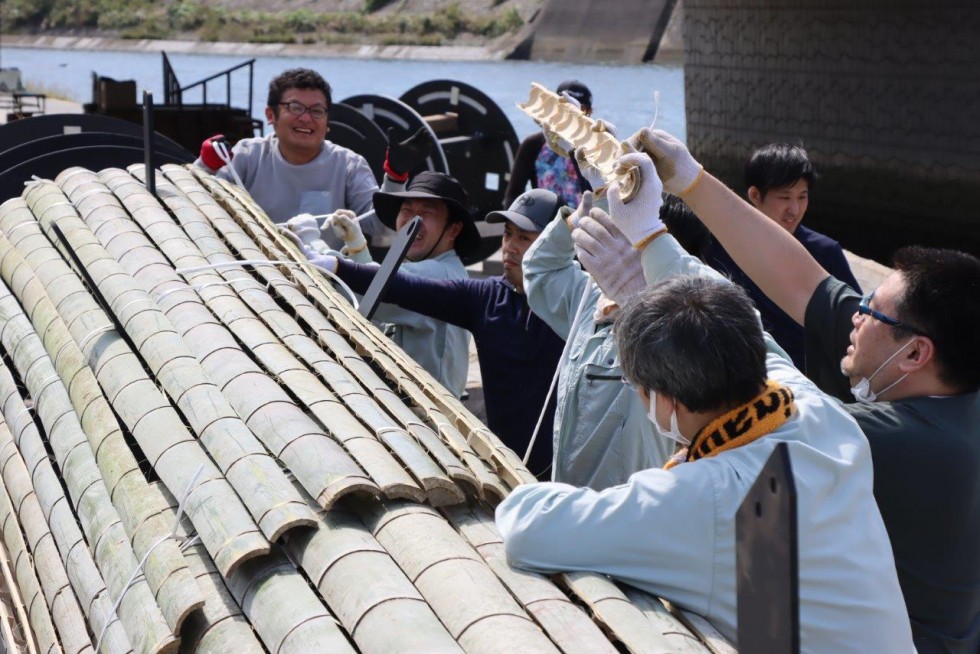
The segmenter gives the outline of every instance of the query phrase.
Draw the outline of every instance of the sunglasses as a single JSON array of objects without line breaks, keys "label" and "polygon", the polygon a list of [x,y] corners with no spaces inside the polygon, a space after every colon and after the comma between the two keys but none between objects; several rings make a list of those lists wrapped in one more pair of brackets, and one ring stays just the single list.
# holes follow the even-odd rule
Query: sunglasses
[{"label": "sunglasses", "polygon": [[868,316],[880,322],[893,327],[904,329],[921,336],[927,336],[925,332],[917,328],[907,324],[871,308],[870,304],[874,297],[876,291],[873,291],[861,299],[858,308],[858,314]]},{"label": "sunglasses", "polygon": [[313,120],[321,120],[327,117],[328,110],[320,105],[309,107],[297,101],[291,101],[289,102],[281,102],[279,105],[286,108],[291,115],[299,117],[308,112]]}]

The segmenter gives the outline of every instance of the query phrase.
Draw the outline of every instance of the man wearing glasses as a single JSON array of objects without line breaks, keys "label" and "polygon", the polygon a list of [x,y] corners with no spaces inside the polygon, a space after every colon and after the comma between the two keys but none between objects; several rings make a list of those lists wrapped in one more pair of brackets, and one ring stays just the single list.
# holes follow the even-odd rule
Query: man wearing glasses
[{"label": "man wearing glasses", "polygon": [[[302,213],[317,215],[332,213],[338,209],[348,209],[359,215],[371,211],[373,194],[379,190],[369,165],[361,155],[326,140],[329,129],[328,115],[331,102],[331,87],[316,71],[301,68],[287,70],[270,81],[265,116],[273,129],[270,135],[240,140],[232,149],[232,165],[248,191],[274,222],[282,223]],[[384,165],[386,190],[401,190],[411,170],[427,156],[432,144],[426,131],[422,130],[404,142],[392,142]],[[229,182],[235,179],[215,149],[215,143],[224,138],[218,135],[204,141],[197,164]],[[374,234],[384,229],[374,216],[361,225],[365,234]]]},{"label": "man wearing glasses", "polygon": [[807,375],[824,391],[848,403],[845,408],[860,425],[871,446],[874,469],[874,493],[890,539],[918,653],[974,653],[980,650],[980,350],[977,328],[980,321],[980,259],[957,251],[917,247],[902,248],[895,256],[895,271],[864,299],[826,271],[786,232],[703,170],[680,141],[662,131],[646,129],[631,138],[632,143],[652,156],[667,191],[681,195],[741,268],[784,311],[805,327]]}]

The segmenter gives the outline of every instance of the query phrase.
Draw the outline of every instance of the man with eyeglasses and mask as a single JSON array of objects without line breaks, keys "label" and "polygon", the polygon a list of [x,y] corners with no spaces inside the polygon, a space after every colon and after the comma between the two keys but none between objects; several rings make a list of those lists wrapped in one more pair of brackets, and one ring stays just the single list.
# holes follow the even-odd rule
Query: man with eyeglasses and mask
[{"label": "man with eyeglasses and mask", "polygon": [[[252,197],[275,223],[284,223],[301,214],[324,215],[340,209],[349,209],[359,216],[372,210],[372,197],[379,189],[368,163],[361,155],[327,140],[331,91],[329,84],[316,72],[310,69],[298,68],[284,71],[270,82],[265,115],[273,130],[267,136],[242,139],[231,149],[231,165]],[[428,130],[421,129],[403,142],[392,139],[384,165],[386,190],[402,190],[410,171],[428,156],[432,143]],[[214,146],[224,139],[220,134],[204,141],[196,164],[229,181],[235,180]],[[361,225],[364,234],[375,234],[383,231],[383,225],[371,214]],[[329,229],[322,234],[333,246],[340,247]],[[314,221],[308,227],[318,229]]]},{"label": "man with eyeglasses and mask", "polygon": [[703,170],[680,141],[663,131],[645,129],[630,138],[631,144],[649,154],[664,180],[665,190],[682,196],[744,272],[786,313],[805,327],[807,374],[822,390],[848,403],[844,408],[857,421],[870,443],[874,468],[874,493],[890,538],[918,653],[976,653],[980,648],[980,349],[977,333],[980,316],[980,259],[952,250],[912,247],[900,249],[894,257],[895,271],[864,299],[825,271],[794,238]]}]

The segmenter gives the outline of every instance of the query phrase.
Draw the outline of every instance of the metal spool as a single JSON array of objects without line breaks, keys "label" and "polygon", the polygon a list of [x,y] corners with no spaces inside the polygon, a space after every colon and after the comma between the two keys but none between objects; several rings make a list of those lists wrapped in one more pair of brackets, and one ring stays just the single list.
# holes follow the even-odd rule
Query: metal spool
[{"label": "metal spool", "polygon": [[329,129],[327,137],[331,142],[349,149],[359,154],[365,158],[375,176],[377,183],[381,184],[384,173],[383,168],[387,147],[387,139],[383,129],[353,106],[339,102],[331,104],[329,111]]},{"label": "metal spool", "polygon": [[465,83],[448,80],[434,80],[417,85],[401,96],[400,100],[422,115],[437,135],[447,161],[450,173],[460,181],[468,191],[472,214],[483,238],[483,242],[477,254],[464,260],[464,264],[482,260],[500,248],[502,226],[485,224],[483,218],[487,213],[502,208],[505,190],[519,142],[515,131],[503,111],[483,92]]},{"label": "metal spool", "polygon": [[[20,196],[24,189],[24,182],[31,180],[33,176],[49,179],[53,179],[65,169],[75,166],[84,166],[92,168],[124,168],[129,165],[143,162],[144,152],[142,144],[138,147],[111,145],[93,145],[52,151],[24,161],[7,169],[0,173],[0,201]],[[157,166],[168,163],[183,164],[191,161],[187,156],[179,157],[168,151],[157,151],[155,155]]]},{"label": "metal spool", "polygon": [[[142,139],[143,131],[141,124],[97,114],[49,114],[0,125],[0,152],[33,141],[47,137],[92,132],[126,135]],[[157,132],[155,138],[158,149],[165,145],[176,152],[185,149],[168,137]]]},{"label": "metal spool", "polygon": [[412,176],[424,170],[446,173],[451,173],[445,155],[438,141],[438,136],[422,115],[400,100],[383,95],[361,94],[345,99],[343,103],[356,108],[378,125],[386,135],[389,128],[395,128],[397,137],[404,138],[412,134],[420,128],[427,128],[436,144],[424,165],[409,172]]}]

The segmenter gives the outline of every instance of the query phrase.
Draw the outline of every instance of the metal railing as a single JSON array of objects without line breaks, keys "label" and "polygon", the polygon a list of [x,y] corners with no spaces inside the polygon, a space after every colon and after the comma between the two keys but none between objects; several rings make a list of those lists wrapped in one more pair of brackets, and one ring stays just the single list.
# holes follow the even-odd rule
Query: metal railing
[{"label": "metal railing", "polygon": [[202,92],[202,104],[208,104],[208,83],[221,79],[225,79],[225,94],[224,105],[231,108],[231,85],[232,73],[245,68],[248,68],[248,92],[247,115],[252,116],[252,103],[254,72],[254,58],[186,86],[181,86],[165,52],[161,52],[163,64],[164,103],[170,105],[183,106],[183,93],[200,87]]}]

